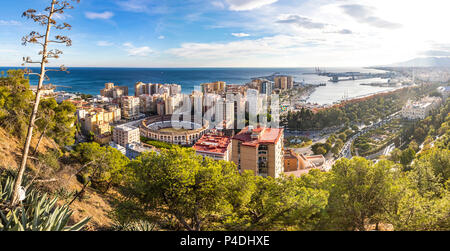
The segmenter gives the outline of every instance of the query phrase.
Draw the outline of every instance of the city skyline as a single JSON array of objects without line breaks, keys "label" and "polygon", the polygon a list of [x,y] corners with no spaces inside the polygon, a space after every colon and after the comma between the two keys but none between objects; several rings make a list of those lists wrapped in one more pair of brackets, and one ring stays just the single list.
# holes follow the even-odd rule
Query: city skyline
[{"label": "city skyline", "polygon": [[[191,0],[176,3],[172,1],[134,0],[99,1],[82,1],[68,14],[56,18],[73,26],[70,36],[73,40],[73,47],[63,49],[65,55],[51,66],[62,64],[73,67],[236,67],[304,67],[369,66],[395,63],[423,56],[450,56],[450,35],[438,29],[438,25],[448,23],[450,18],[444,14],[449,4],[441,1],[409,1],[407,8],[402,7],[402,3],[385,1],[360,1],[346,0],[342,1],[276,0],[217,0],[213,1]],[[0,12],[0,66],[19,66],[23,56],[35,56],[39,48],[35,46],[22,46],[20,42],[21,36],[41,28],[20,17],[22,12],[31,7],[41,11],[47,2],[26,0],[7,4]]]}]

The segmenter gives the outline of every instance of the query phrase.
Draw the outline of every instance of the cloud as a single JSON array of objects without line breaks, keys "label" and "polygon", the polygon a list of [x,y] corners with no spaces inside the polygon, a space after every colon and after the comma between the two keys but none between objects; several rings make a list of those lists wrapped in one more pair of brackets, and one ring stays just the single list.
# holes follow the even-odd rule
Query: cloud
[{"label": "cloud", "polygon": [[279,0],[225,0],[228,4],[229,5],[229,9],[235,11],[243,11],[256,9],[262,7],[266,5],[272,4],[278,1]]},{"label": "cloud", "polygon": [[210,58],[230,58],[258,56],[289,55],[294,52],[298,52],[308,47],[316,46],[318,42],[313,42],[305,38],[292,36],[280,35],[268,37],[252,40],[243,40],[226,43],[185,43],[179,48],[170,49],[168,52],[173,55],[180,57],[201,59]]},{"label": "cloud", "polygon": [[18,50],[10,49],[0,49],[0,52],[3,53],[18,53],[19,51]]},{"label": "cloud", "polygon": [[114,13],[109,11],[105,11],[105,12],[98,13],[94,12],[85,12],[85,14],[86,18],[91,19],[102,19],[106,20],[112,18],[114,15]]},{"label": "cloud", "polygon": [[97,44],[97,46],[106,47],[111,46],[114,44],[108,41],[98,41]]},{"label": "cloud", "polygon": [[353,32],[351,30],[347,29],[343,29],[339,31],[336,33],[343,34],[353,34]]},{"label": "cloud", "polygon": [[289,24],[294,24],[300,27],[302,27],[308,29],[323,29],[324,27],[328,25],[324,23],[314,22],[311,19],[297,15],[289,15],[285,17],[278,20],[276,23]]},{"label": "cloud", "polygon": [[55,20],[66,20],[67,18],[71,18],[72,16],[68,14],[64,14],[54,13],[54,16],[53,16]]},{"label": "cloud", "polygon": [[11,20],[0,20],[0,25],[10,26],[15,25],[21,25],[21,23],[17,21]]},{"label": "cloud", "polygon": [[215,7],[220,9],[224,9],[225,8],[225,4],[221,1],[214,1],[210,3]]},{"label": "cloud", "polygon": [[343,30],[332,31],[328,31],[324,33],[333,33],[337,34],[348,35],[353,34],[353,31],[352,31],[348,29],[341,29]]},{"label": "cloud", "polygon": [[251,34],[243,33],[232,33],[233,36],[238,37],[249,37],[250,35]]},{"label": "cloud", "polygon": [[373,16],[374,8],[362,5],[356,4],[352,4],[348,5],[344,5],[340,6],[344,11],[345,13],[353,18],[359,22],[365,23],[378,28],[395,29],[400,28],[403,26],[401,24],[390,22],[388,21],[375,16]]},{"label": "cloud", "polygon": [[147,8],[145,5],[146,1],[138,0],[130,0],[126,1],[121,1],[117,3],[120,7],[124,10],[135,12],[144,12],[148,9]]},{"label": "cloud", "polygon": [[125,43],[123,45],[129,56],[138,56],[143,57],[147,56],[152,53],[153,53],[153,51],[150,47],[146,46],[142,47],[136,47],[131,43]]},{"label": "cloud", "polygon": [[165,37],[165,36],[162,35],[157,38],[161,40],[166,38]]},{"label": "cloud", "polygon": [[139,13],[160,14],[166,14],[168,13],[172,10],[166,6],[168,5],[164,3],[161,3],[166,1],[144,0],[124,0],[120,1],[117,1],[116,4],[122,9],[120,10]]}]

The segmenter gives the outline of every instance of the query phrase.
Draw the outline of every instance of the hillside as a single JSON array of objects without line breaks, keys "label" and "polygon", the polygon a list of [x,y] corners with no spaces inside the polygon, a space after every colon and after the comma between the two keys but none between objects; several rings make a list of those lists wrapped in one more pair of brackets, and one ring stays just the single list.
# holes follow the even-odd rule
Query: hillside
[{"label": "hillside", "polygon": [[403,62],[396,63],[388,66],[391,67],[450,67],[450,57],[423,57],[421,58],[417,58]]},{"label": "hillside", "polygon": [[[59,203],[68,202],[72,200],[74,192],[81,190],[82,184],[78,182],[74,174],[79,167],[67,165],[60,165],[59,170],[54,170],[50,167],[48,167],[34,159],[28,163],[33,174],[39,173],[37,180],[51,180],[51,182],[46,182],[38,183],[42,190],[48,192],[53,195],[58,195]],[[91,188],[87,188],[82,201],[76,200],[71,206],[74,212],[72,216],[72,221],[77,222],[87,216],[93,217],[88,224],[87,229],[92,230],[100,229],[110,227],[112,223],[111,219],[107,216],[111,208],[110,204],[112,200],[111,195],[101,195],[97,193]],[[20,164],[21,145],[18,139],[12,136],[2,128],[0,126],[0,169],[15,172]],[[39,147],[38,154],[44,154],[51,150],[55,150],[56,144],[51,140],[44,138]],[[36,145],[37,139],[33,137],[32,145]]]}]

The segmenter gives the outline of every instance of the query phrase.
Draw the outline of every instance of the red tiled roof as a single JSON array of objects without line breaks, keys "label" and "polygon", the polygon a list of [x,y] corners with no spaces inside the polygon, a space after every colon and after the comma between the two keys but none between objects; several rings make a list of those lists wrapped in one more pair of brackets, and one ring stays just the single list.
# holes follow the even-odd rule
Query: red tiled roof
[{"label": "red tiled roof", "polygon": [[[256,146],[260,144],[275,144],[283,134],[284,129],[272,128],[256,127],[258,128],[253,129],[253,131],[249,131],[248,127],[247,127],[242,130],[232,138],[244,142],[241,144],[248,146]],[[258,139],[252,139],[252,133],[254,133],[259,134],[259,135]]]},{"label": "red tiled roof", "polygon": [[299,159],[300,157],[299,155],[295,153],[292,149],[286,149],[284,152],[284,158],[287,159]]},{"label": "red tiled roof", "polygon": [[228,147],[231,142],[230,138],[226,136],[212,135],[204,135],[203,137],[199,139],[193,147],[194,150],[201,152],[223,154],[228,150]]}]

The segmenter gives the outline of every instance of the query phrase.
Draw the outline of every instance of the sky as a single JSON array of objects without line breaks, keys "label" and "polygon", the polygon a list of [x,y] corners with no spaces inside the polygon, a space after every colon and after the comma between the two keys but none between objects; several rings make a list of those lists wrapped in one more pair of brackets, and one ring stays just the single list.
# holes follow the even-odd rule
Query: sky
[{"label": "sky", "polygon": [[[339,67],[384,65],[427,56],[450,56],[450,34],[447,27],[450,22],[450,1],[443,0],[279,0],[83,0],[73,9],[56,17],[57,21],[70,23],[74,28],[61,34],[70,36],[73,41],[72,47],[56,46],[65,52],[60,59],[51,61],[52,66],[63,65],[75,67]],[[39,47],[31,45],[21,46],[21,38],[33,30],[43,31],[43,27],[21,17],[22,12],[31,8],[42,13],[51,0],[3,1],[0,11],[0,66],[19,66],[23,57],[28,55],[38,60]],[[52,30],[54,36],[62,33]]]}]

